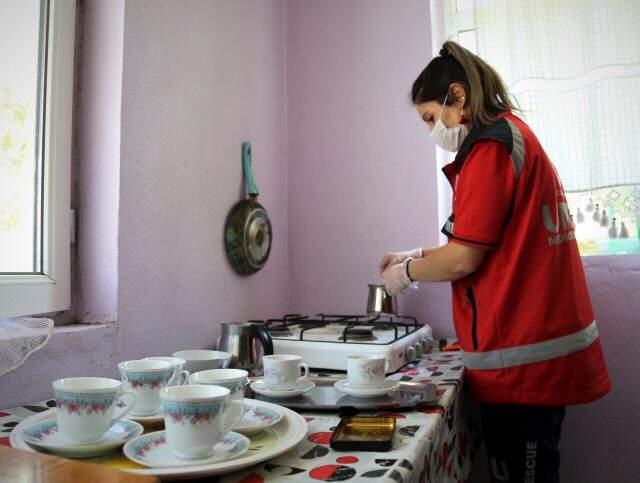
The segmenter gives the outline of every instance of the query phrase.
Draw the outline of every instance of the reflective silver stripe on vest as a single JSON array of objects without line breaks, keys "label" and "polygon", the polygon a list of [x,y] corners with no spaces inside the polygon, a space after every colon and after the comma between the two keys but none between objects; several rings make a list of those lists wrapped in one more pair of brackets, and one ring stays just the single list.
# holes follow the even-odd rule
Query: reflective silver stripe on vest
[{"label": "reflective silver stripe on vest", "polygon": [[454,232],[454,224],[449,217],[446,222],[444,226],[444,229],[450,233],[452,236]]},{"label": "reflective silver stripe on vest", "polygon": [[462,358],[465,365],[468,369],[480,369],[488,370],[505,368],[543,361],[567,355],[584,349],[591,345],[598,337],[598,332],[595,319],[590,325],[583,329],[565,336],[560,337],[542,342],[497,350],[481,352],[462,352]]},{"label": "reflective silver stripe on vest", "polygon": [[507,120],[507,124],[508,124],[511,130],[512,134],[512,150],[510,154],[511,156],[515,174],[516,178],[518,178],[524,166],[525,152],[524,140],[522,134],[517,126],[512,122]]}]

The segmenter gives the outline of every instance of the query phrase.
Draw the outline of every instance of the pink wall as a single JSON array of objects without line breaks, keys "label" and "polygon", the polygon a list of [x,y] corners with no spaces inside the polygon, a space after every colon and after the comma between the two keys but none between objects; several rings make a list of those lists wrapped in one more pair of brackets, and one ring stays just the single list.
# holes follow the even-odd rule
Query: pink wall
[{"label": "pink wall", "polygon": [[[426,131],[410,102],[409,93],[412,82],[430,57],[428,1],[414,0],[398,3],[381,0],[354,0],[347,2],[332,0],[319,2],[288,2],[288,149],[290,180],[290,200],[289,209],[292,309],[303,312],[363,312],[366,306],[367,284],[379,282],[377,263],[386,250],[410,249],[420,245],[435,245],[438,239],[436,201],[435,152]],[[430,291],[424,287],[399,301],[404,312],[416,314],[444,330],[449,330],[448,289]]]},{"label": "pink wall", "polygon": [[[270,317],[282,314],[288,306],[287,171],[285,135],[285,41],[284,4],[281,0],[217,2],[183,1],[178,9],[174,0],[126,3],[122,130],[119,256],[119,321],[124,324],[123,353],[130,358],[153,352],[168,353],[185,348],[210,347],[215,343],[221,321]],[[226,261],[223,240],[224,217],[244,193],[241,166],[241,143],[247,139],[253,143],[254,172],[261,192],[260,200],[272,217],[274,244],[267,266],[249,279],[237,276]],[[148,338],[160,330],[163,337]]]},{"label": "pink wall", "polygon": [[590,405],[569,408],[561,446],[563,453],[563,481],[588,483],[640,481],[640,462],[636,456],[637,439],[640,432],[640,420],[637,416],[640,401],[638,369],[640,364],[640,255],[589,257],[583,259],[589,282],[589,286],[600,333],[613,386],[612,394]]},{"label": "pink wall", "polygon": [[120,161],[120,143],[124,18],[125,0],[115,0],[111,2],[85,2],[79,10],[77,30],[77,49],[75,129],[76,201],[77,236],[74,277],[73,304],[76,319],[92,323],[101,322],[114,322],[117,318],[117,288],[118,216]]}]

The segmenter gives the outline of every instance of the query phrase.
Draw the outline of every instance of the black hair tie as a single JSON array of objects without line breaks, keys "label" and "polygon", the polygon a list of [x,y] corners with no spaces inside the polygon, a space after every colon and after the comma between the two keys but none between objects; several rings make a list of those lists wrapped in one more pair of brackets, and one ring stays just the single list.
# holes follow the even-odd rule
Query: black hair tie
[{"label": "black hair tie", "polygon": [[443,46],[439,52],[439,54],[441,57],[445,57],[449,55],[449,54],[448,50],[444,47]]}]

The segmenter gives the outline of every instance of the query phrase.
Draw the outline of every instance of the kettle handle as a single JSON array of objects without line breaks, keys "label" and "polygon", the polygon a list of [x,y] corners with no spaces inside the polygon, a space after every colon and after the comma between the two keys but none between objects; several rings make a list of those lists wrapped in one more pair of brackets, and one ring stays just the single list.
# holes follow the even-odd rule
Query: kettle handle
[{"label": "kettle handle", "polygon": [[272,355],[274,352],[274,350],[272,338],[267,328],[262,325],[252,324],[252,330],[255,336],[259,338],[263,348],[264,355]]}]

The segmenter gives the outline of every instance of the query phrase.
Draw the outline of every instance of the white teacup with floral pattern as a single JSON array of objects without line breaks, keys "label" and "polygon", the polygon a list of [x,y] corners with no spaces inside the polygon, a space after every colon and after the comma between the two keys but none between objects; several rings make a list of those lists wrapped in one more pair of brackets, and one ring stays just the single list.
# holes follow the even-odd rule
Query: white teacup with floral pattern
[{"label": "white teacup with floral pattern", "polygon": [[[131,391],[122,391],[122,382],[114,379],[95,377],[75,377],[56,380],[52,382],[56,403],[56,412],[58,427],[61,435],[72,443],[93,443],[99,441],[110,427],[133,408],[136,398],[135,394]],[[130,399],[126,403],[124,399]],[[114,407],[120,408],[114,411]]]},{"label": "white teacup with floral pattern", "polygon": [[207,385],[211,385],[223,387],[230,390],[230,400],[235,401],[244,401],[244,390],[248,382],[248,372],[240,369],[213,369],[211,370],[201,371],[190,375],[189,380],[189,384]]},{"label": "white teacup with floral pattern", "polygon": [[133,390],[136,396],[136,402],[131,414],[140,416],[153,414],[158,412],[160,405],[159,392],[163,387],[167,386],[174,375],[175,369],[168,361],[146,360],[133,360],[119,363],[118,366],[125,388]]},{"label": "white teacup with floral pattern", "polygon": [[180,458],[187,459],[194,459],[205,458],[211,455],[217,442],[227,433],[230,428],[238,423],[244,414],[242,401],[230,401],[230,390],[219,386],[201,385],[183,385],[164,388],[160,391],[160,395],[164,417],[167,440],[173,454]]},{"label": "white teacup with floral pattern", "polygon": [[[278,354],[263,356],[264,377],[264,381],[268,388],[275,390],[288,390],[295,389],[299,382],[308,377],[309,373],[309,366],[302,362],[302,357],[297,355]],[[300,377],[300,369],[304,370],[304,376]]]},{"label": "white teacup with floral pattern", "polygon": [[385,356],[379,355],[352,355],[347,358],[347,375],[349,383],[352,387],[364,389],[367,388],[377,388],[382,387],[385,379],[385,375],[389,365],[389,361]]},{"label": "white teacup with floral pattern", "polygon": [[169,386],[186,384],[190,375],[189,371],[183,370],[186,360],[181,358],[168,356],[154,356],[145,358],[142,360],[156,360],[169,362],[173,366],[174,370],[174,374],[170,380],[167,385]]}]

